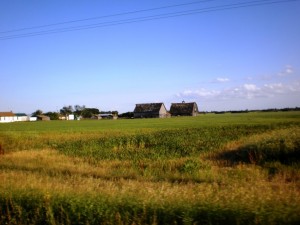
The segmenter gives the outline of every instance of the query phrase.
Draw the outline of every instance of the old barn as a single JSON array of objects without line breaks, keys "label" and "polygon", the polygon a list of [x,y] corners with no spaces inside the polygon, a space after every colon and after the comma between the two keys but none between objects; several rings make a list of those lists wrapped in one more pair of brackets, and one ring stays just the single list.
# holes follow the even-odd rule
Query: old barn
[{"label": "old barn", "polygon": [[149,103],[145,104],[136,104],[134,111],[134,118],[164,118],[168,117],[168,113],[164,103]]},{"label": "old barn", "polygon": [[181,103],[172,103],[171,105],[170,112],[172,116],[197,116],[198,114],[198,107],[196,103],[196,102],[187,103],[183,102]]}]

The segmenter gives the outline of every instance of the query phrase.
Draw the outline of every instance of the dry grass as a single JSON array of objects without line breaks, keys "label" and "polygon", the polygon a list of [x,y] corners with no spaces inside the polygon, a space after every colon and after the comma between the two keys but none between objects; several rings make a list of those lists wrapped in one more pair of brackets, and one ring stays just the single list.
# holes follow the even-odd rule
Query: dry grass
[{"label": "dry grass", "polygon": [[[128,133],[114,131],[106,133],[92,132],[75,132],[61,133],[49,132],[7,133],[0,137],[0,142],[10,147],[0,159],[0,223],[8,224],[71,224],[76,221],[80,224],[230,224],[291,224],[299,222],[300,202],[300,185],[299,164],[293,154],[297,154],[300,130],[298,126],[284,126],[267,130],[267,127],[247,127],[209,127],[205,129],[187,129],[188,134],[182,138],[183,130],[169,130],[170,137],[158,140],[160,133],[146,130],[141,134],[134,129]],[[114,154],[111,159],[80,156],[77,152],[91,149],[98,155],[97,149],[102,150],[102,146],[108,146],[106,151]],[[194,154],[174,157],[168,151],[186,147],[194,150]],[[65,154],[64,150],[56,147],[67,141],[72,154]],[[152,150],[162,154],[154,160],[146,155]],[[225,135],[229,132],[231,136],[227,139],[213,136],[216,134]],[[282,156],[290,156],[289,160],[276,159],[278,153]],[[82,149],[77,148],[82,140],[84,144]],[[129,157],[119,158],[118,154],[125,154]],[[234,138],[240,131],[244,132],[241,136]],[[220,148],[210,149],[211,144]],[[149,146],[141,145],[148,141]],[[72,146],[72,142],[79,144]],[[188,135],[190,139],[184,140]],[[253,129],[249,133],[248,128]],[[107,141],[103,145],[102,140]],[[218,140],[218,146],[214,144]]]},{"label": "dry grass", "polygon": [[[69,200],[71,204],[83,204],[83,202],[90,202],[96,207],[100,207],[93,203],[101,196],[118,205],[136,204],[130,207],[145,208],[152,208],[163,211],[173,217],[171,212],[176,213],[177,209],[180,213],[187,213],[188,218],[193,218],[193,213],[199,213],[203,211],[209,214],[215,212],[219,217],[222,213],[235,211],[235,216],[243,218],[249,213],[253,214],[262,221],[272,221],[285,220],[291,216],[293,222],[300,209],[300,197],[299,186],[292,182],[287,183],[280,179],[269,181],[267,173],[256,166],[243,164],[233,167],[219,167],[210,162],[201,161],[207,166],[197,169],[188,180],[188,174],[180,173],[177,169],[179,165],[184,165],[187,159],[172,160],[164,164],[166,176],[160,179],[154,179],[154,174],[142,175],[132,162],[117,161],[101,161],[96,165],[79,158],[65,156],[53,150],[47,150],[39,151],[23,151],[10,153],[0,158],[0,192],[14,196],[16,191],[40,193],[46,199],[54,204],[59,196],[74,196],[78,199],[84,198],[84,200]],[[157,162],[147,162],[151,171],[156,167],[161,168],[161,164]],[[125,218],[121,211],[117,211],[115,215],[120,215],[120,224],[124,224]],[[136,224],[144,224],[145,220],[142,220]],[[142,212],[150,216],[151,212]],[[117,223],[113,219],[111,224]],[[154,224],[154,220],[148,224]],[[24,197],[28,199],[28,194]],[[188,215],[190,210],[192,215]]]},{"label": "dry grass", "polygon": [[[71,193],[84,194],[88,193],[93,195],[99,193],[116,197],[122,195],[126,196],[133,195],[146,201],[182,201],[192,203],[211,201],[221,204],[232,204],[232,200],[236,200],[243,205],[253,205],[260,201],[270,200],[282,202],[296,202],[300,203],[300,198],[299,191],[296,183],[288,183],[278,180],[270,182],[266,172],[253,165],[241,165],[234,167],[222,168],[215,166],[211,166],[208,168],[198,168],[192,178],[200,182],[192,182],[194,181],[182,178],[187,175],[178,173],[177,176],[182,176],[181,183],[171,179],[165,179],[161,181],[153,181],[153,175],[148,177],[140,175],[138,170],[131,162],[117,161],[101,161],[97,165],[91,164],[79,158],[65,156],[53,150],[43,150],[41,151],[21,151],[5,155],[0,158],[0,171],[1,182],[0,187],[5,189],[11,187],[18,189],[35,189],[44,192]],[[183,163],[183,159],[178,159],[179,162],[171,161],[170,164],[173,165],[173,171],[179,165]],[[152,169],[159,165],[157,161],[150,165]],[[172,166],[168,167],[172,173]],[[285,193],[284,197],[281,193]]]}]

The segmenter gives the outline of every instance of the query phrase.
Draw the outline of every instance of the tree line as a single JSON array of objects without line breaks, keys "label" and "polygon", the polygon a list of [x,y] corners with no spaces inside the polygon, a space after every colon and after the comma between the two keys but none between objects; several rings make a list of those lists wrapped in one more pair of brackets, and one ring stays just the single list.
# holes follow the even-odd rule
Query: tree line
[{"label": "tree line", "polygon": [[67,106],[65,106],[60,109],[60,110],[56,112],[54,111],[50,111],[45,113],[41,110],[39,109],[32,113],[31,116],[38,116],[42,115],[50,117],[51,120],[56,120],[60,119],[61,116],[66,117],[72,114],[73,116],[74,114],[75,118],[80,118],[89,119],[94,117],[100,114],[111,114],[117,116],[118,116],[118,111],[101,111],[97,108],[89,108],[84,105],[80,106],[81,105],[75,105],[74,107],[71,105]]}]

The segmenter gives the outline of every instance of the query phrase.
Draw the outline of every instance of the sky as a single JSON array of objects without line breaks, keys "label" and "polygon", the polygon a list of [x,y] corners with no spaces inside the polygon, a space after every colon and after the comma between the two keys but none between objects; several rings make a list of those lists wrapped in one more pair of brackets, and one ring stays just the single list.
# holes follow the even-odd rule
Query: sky
[{"label": "sky", "polygon": [[103,111],[111,111],[116,110],[120,113],[134,110],[135,104],[163,102],[169,110],[171,103],[183,102],[196,102],[200,111],[246,110],[274,108],[300,107],[300,1],[272,0],[212,0],[208,1],[178,0],[113,0],[109,1],[33,0],[0,0],[0,111],[24,112],[29,114],[39,109],[44,112],[57,111],[65,106],[83,105]]}]

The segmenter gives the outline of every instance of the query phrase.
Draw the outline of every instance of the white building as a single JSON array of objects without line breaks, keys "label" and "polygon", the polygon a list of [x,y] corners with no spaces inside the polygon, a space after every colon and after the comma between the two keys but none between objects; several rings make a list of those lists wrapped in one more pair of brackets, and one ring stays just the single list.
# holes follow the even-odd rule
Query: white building
[{"label": "white building", "polygon": [[17,122],[24,121],[28,121],[29,119],[29,117],[24,113],[17,113],[13,114],[15,115],[15,121],[19,121]]},{"label": "white building", "polygon": [[71,114],[67,116],[67,120],[74,120],[75,118],[74,114]]},{"label": "white building", "polygon": [[15,121],[15,114],[11,112],[0,112],[0,123],[13,122]]}]

